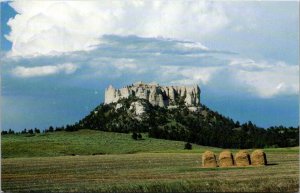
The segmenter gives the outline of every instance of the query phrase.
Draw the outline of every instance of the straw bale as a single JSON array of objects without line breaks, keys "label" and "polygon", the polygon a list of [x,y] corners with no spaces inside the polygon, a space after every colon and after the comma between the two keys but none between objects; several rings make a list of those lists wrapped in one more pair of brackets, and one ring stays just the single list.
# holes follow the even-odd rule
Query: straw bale
[{"label": "straw bale", "polygon": [[267,163],[266,155],[264,151],[260,150],[254,150],[256,151],[252,152],[251,157],[251,164],[256,166],[261,165],[266,165]]},{"label": "straw bale", "polygon": [[240,150],[235,156],[235,162],[236,166],[249,166],[251,164],[250,160],[250,156],[248,152],[244,150]]},{"label": "straw bale", "polygon": [[215,154],[214,153],[210,151],[206,151],[202,156],[202,166],[205,167],[218,167]]},{"label": "straw bale", "polygon": [[222,167],[229,167],[234,165],[234,161],[233,156],[231,152],[227,150],[226,150],[222,152],[221,152],[219,156],[219,166]]}]

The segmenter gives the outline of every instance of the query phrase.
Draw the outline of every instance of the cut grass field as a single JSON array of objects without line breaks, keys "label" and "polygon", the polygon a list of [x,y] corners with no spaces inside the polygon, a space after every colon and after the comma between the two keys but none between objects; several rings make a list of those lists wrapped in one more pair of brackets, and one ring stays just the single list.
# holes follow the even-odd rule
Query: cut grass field
[{"label": "cut grass field", "polygon": [[[299,182],[299,148],[266,149],[269,166],[257,167],[202,168],[201,163],[201,153],[208,149],[213,150],[216,154],[223,149],[192,145],[194,150],[183,150],[184,142],[172,141],[148,138],[144,135],[145,140],[136,141],[132,139],[129,134],[110,133],[86,130],[72,133],[63,132],[53,133],[42,136],[27,137],[23,136],[2,136],[2,189],[6,192],[95,192],[103,191],[108,192],[185,192],[193,191],[234,192],[298,192]],[[33,148],[25,153],[21,151],[29,148]],[[91,155],[96,153],[105,153],[105,155]],[[80,156],[66,156],[66,155],[75,154]]]}]

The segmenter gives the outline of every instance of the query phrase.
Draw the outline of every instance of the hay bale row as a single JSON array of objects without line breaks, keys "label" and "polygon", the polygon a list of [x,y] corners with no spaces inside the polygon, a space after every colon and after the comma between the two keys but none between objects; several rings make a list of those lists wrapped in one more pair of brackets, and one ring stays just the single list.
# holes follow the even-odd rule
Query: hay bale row
[{"label": "hay bale row", "polygon": [[[236,166],[240,167],[252,165],[254,166],[265,165],[267,164],[266,154],[261,150],[255,150],[250,156],[248,152],[244,150],[240,150],[235,156],[234,159],[231,152],[227,150],[224,151],[219,154],[219,166],[222,167],[228,167],[236,165]],[[218,167],[218,165],[216,157],[214,153],[210,151],[206,151],[202,156],[202,166],[205,167]]]}]

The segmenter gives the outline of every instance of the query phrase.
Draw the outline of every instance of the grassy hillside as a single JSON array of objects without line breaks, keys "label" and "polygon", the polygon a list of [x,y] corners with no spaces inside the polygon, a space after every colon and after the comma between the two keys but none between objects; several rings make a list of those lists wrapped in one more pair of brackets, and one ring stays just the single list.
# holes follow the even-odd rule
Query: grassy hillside
[{"label": "grassy hillside", "polygon": [[78,156],[64,156],[48,158],[8,158],[2,160],[2,190],[9,192],[27,191],[34,192],[114,192],[118,191],[123,192],[194,192],[198,191],[219,192],[263,192],[297,192],[299,184],[299,157],[297,153],[281,154],[279,150],[277,153],[268,153],[267,155],[270,165],[261,167],[243,167],[221,168],[213,169],[201,168],[201,154],[197,153],[146,153],[114,155]]},{"label": "grassy hillside", "polygon": [[[80,131],[70,132],[63,131],[50,133],[29,135],[31,134],[5,135],[1,139],[2,153],[2,158],[25,157],[47,157],[71,155],[88,155],[113,154],[150,153],[160,152],[177,153],[201,153],[208,149],[219,153],[222,149],[193,144],[193,150],[184,150],[184,146],[185,142],[151,138],[148,137],[147,133],[142,134],[143,136],[143,140],[134,140],[131,138],[131,134],[97,131],[93,130],[78,130]],[[264,150],[267,152],[275,152],[288,153],[299,152],[298,148],[291,147],[289,148],[270,148]],[[237,150],[233,149],[231,150],[234,152]]]},{"label": "grassy hillside", "polygon": [[[63,131],[51,133],[39,134],[31,135],[27,134],[11,135],[6,135],[2,136],[2,158],[23,157],[46,157],[50,156],[79,155],[108,154],[124,154],[144,152],[191,152],[188,150],[184,150],[184,142],[150,138],[149,139],[147,133],[143,134],[143,140],[134,140],[131,138],[131,134],[97,131],[93,130],[79,130],[81,131],[69,132]],[[211,147],[200,146],[193,144],[193,152],[202,152]],[[218,148],[214,148],[215,151],[221,150]]]}]

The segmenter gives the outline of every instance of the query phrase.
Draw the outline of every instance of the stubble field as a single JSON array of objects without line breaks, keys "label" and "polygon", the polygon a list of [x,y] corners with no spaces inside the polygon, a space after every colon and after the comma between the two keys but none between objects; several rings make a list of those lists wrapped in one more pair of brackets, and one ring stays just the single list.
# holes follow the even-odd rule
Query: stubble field
[{"label": "stubble field", "polygon": [[[183,142],[178,142],[163,140],[152,141],[153,146],[147,145],[145,149],[134,153],[128,153],[127,151],[115,153],[111,152],[107,149],[108,154],[101,155],[79,154],[86,148],[89,153],[88,145],[84,146],[82,141],[80,151],[73,150],[75,156],[64,155],[60,156],[55,155],[49,156],[38,155],[32,156],[24,156],[16,150],[15,153],[8,154],[6,145],[11,145],[10,150],[13,151],[12,147],[15,143],[19,144],[25,136],[21,136],[20,139],[10,140],[8,136],[2,137],[2,155],[11,155],[6,158],[2,158],[2,190],[6,192],[110,192],[194,192],[198,191],[221,192],[298,192],[299,186],[299,148],[265,149],[269,165],[260,167],[255,167],[207,168],[201,168],[201,153],[210,147],[194,146],[193,150],[183,150]],[[141,143],[149,143],[150,138],[136,142],[129,138],[130,134],[117,134],[119,141],[128,140],[135,142],[141,147]],[[46,138],[49,143],[57,137],[58,133],[54,133]],[[94,135],[96,131],[85,131],[82,133]],[[48,148],[48,153],[56,149],[50,145]],[[111,135],[111,133],[100,132],[99,135]],[[216,148],[212,148],[217,154],[222,150]],[[159,151],[159,144],[165,146],[162,151]],[[107,136],[102,139],[116,141],[116,139],[107,139]],[[64,143],[70,142],[66,136]],[[75,140],[74,135],[79,134],[75,132],[71,134]],[[129,150],[135,146],[126,147]],[[33,146],[35,140],[31,140]],[[106,148],[110,148],[109,144]],[[238,150],[231,150],[235,152]]]}]

